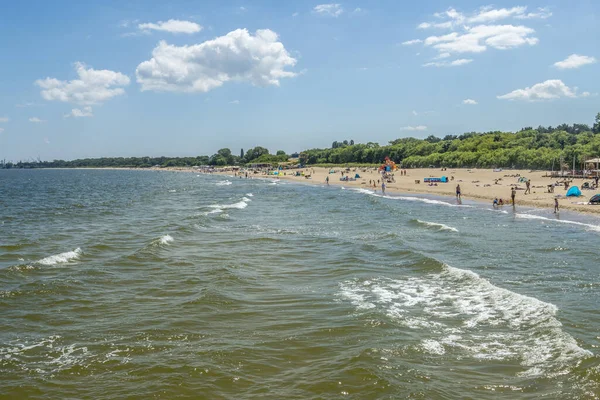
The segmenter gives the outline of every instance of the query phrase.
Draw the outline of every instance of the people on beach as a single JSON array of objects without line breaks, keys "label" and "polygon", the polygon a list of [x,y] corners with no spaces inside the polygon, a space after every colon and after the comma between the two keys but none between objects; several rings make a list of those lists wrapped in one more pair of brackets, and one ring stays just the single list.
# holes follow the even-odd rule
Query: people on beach
[{"label": "people on beach", "polygon": [[385,189],[386,187],[385,182],[382,182],[381,186],[382,192],[382,194],[385,194]]},{"label": "people on beach", "polygon": [[326,184],[329,185],[329,176],[327,176],[326,179]]},{"label": "people on beach", "polygon": [[559,204],[558,199],[556,196],[554,199],[554,213],[558,213],[559,211]]},{"label": "people on beach", "polygon": [[528,181],[530,180],[526,181],[526,189],[524,193],[524,194],[528,194],[532,193],[530,191],[530,181]]},{"label": "people on beach", "polygon": [[457,184],[456,189],[456,195],[457,199],[461,200],[461,191],[460,184]]},{"label": "people on beach", "polygon": [[494,207],[498,206],[499,202],[498,204],[498,198],[494,198],[493,203],[493,207]]},{"label": "people on beach", "polygon": [[516,192],[516,188],[514,187],[512,187],[511,192],[511,199],[513,207],[515,206],[515,200]]}]

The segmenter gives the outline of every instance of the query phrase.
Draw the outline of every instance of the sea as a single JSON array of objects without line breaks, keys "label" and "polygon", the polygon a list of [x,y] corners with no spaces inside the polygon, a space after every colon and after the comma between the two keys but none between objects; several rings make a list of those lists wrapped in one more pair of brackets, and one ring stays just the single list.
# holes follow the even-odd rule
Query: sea
[{"label": "sea", "polygon": [[489,203],[421,195],[385,195],[370,190],[270,179],[165,171],[111,170],[0,170],[0,398],[13,399],[597,399],[600,395],[600,256],[600,219],[594,216],[517,206],[492,207]]}]

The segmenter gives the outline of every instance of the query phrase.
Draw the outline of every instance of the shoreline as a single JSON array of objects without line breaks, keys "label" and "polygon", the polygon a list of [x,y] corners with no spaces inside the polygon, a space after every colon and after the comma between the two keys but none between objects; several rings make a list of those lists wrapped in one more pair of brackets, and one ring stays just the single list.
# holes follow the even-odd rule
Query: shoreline
[{"label": "shoreline", "polygon": [[[482,203],[491,202],[496,198],[503,198],[507,207],[512,205],[505,201],[510,199],[511,185],[518,185],[517,194],[515,200],[515,207],[524,206],[554,211],[554,197],[559,195],[559,209],[572,211],[586,215],[600,216],[600,205],[578,204],[583,202],[587,203],[590,197],[599,192],[600,190],[584,190],[581,197],[565,197],[566,191],[563,186],[555,187],[553,193],[547,193],[548,184],[555,183],[556,179],[542,176],[548,171],[505,170],[497,172],[485,169],[456,169],[441,171],[437,169],[407,169],[407,176],[400,176],[399,170],[394,173],[396,182],[386,183],[386,194],[400,195],[405,194],[420,194],[441,196],[450,199],[456,199],[455,189],[457,184],[461,185],[462,200],[475,200]],[[381,193],[381,184],[369,185],[369,181],[381,180],[381,176],[378,172],[369,170],[365,172],[358,168],[351,168],[350,175],[358,174],[362,177],[352,181],[340,181],[340,172],[346,168],[335,168],[336,173],[330,174],[328,168],[316,167],[310,167],[297,170],[283,170],[284,175],[272,175],[254,174],[248,177],[257,178],[279,179],[301,183],[316,185],[327,185],[326,176],[330,177],[329,186],[342,186],[350,188],[362,188]],[[456,178],[446,183],[437,183],[437,186],[430,186],[422,181],[427,177],[440,177],[443,175]],[[503,175],[518,175],[532,179],[531,194],[525,195],[525,184],[517,182],[520,177],[512,176],[507,177]],[[297,171],[302,171],[311,175],[310,179],[300,176],[291,175]],[[232,171],[212,173],[220,175],[233,176]],[[580,179],[573,181],[574,186],[579,186],[586,180]],[[496,185],[495,179],[500,179]],[[418,179],[420,183],[414,183]]]},{"label": "shoreline", "polygon": [[[441,196],[450,199],[456,199],[455,191],[456,185],[460,183],[462,198],[466,200],[472,199],[482,203],[492,203],[494,198],[505,199],[505,205],[510,205],[506,200],[510,199],[510,191],[513,186],[517,187],[515,206],[528,206],[540,209],[554,209],[554,197],[559,196],[559,208],[587,215],[600,216],[600,205],[580,204],[588,202],[590,197],[600,192],[600,189],[582,191],[582,197],[565,197],[566,191],[563,186],[556,186],[553,193],[548,193],[548,185],[556,183],[556,179],[544,176],[549,171],[507,170],[496,171],[489,169],[449,169],[442,171],[437,168],[422,168],[418,169],[406,169],[406,175],[400,175],[400,170],[394,171],[395,182],[386,183],[386,194],[420,194]],[[280,175],[249,172],[248,178],[278,179],[313,185],[342,186],[352,188],[362,188],[381,193],[381,174],[371,168],[351,168],[337,167],[333,168],[315,167],[306,167],[301,169],[282,170]],[[212,175],[235,176],[235,171],[218,171],[208,172],[188,167],[143,168],[125,167],[97,167],[91,168],[80,167],[76,168],[47,168],[62,170],[125,170],[148,171],[183,172]],[[447,176],[450,181],[434,185],[424,184],[424,178]],[[519,177],[525,177],[531,180],[531,194],[525,195],[525,183],[519,182]],[[353,176],[358,173],[360,177],[355,180],[341,181],[341,171]],[[576,179],[572,183],[578,187],[589,179]],[[309,180],[304,175],[296,176],[297,172],[310,176]],[[245,170],[239,174],[245,175]],[[329,183],[325,182],[329,176]]]}]

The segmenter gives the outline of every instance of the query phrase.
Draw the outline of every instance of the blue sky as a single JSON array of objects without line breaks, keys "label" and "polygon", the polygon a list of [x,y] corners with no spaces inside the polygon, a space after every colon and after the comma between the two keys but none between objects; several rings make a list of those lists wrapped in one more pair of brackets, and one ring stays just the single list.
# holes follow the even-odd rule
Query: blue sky
[{"label": "blue sky", "polygon": [[289,152],[330,145],[335,140],[375,141],[384,144],[399,137],[456,134],[472,131],[517,130],[521,127],[579,122],[591,124],[600,107],[600,1],[498,1],[492,4],[467,0],[415,2],[383,1],[290,2],[274,1],[155,1],[49,2],[25,0],[3,7],[0,16],[0,157],[12,161],[40,158],[44,160],[110,156],[172,156],[209,155],[226,146],[234,152],[259,145]]}]

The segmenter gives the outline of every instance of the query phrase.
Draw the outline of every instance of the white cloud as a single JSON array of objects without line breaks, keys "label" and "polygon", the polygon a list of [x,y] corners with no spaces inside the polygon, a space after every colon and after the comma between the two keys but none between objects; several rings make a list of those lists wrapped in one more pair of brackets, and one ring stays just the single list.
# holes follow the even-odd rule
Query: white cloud
[{"label": "white cloud", "polygon": [[420,39],[413,39],[415,40],[410,40],[400,43],[403,45],[411,45],[420,43],[424,42]]},{"label": "white cloud", "polygon": [[0,117],[0,123],[5,123],[9,121],[10,119],[7,117]]},{"label": "white cloud", "polygon": [[470,59],[458,59],[450,62],[446,61],[442,62],[430,62],[422,65],[425,67],[448,67],[459,66],[467,64],[472,62],[474,60]]},{"label": "white cloud", "polygon": [[[568,98],[574,98],[578,97],[576,87],[571,88],[567,86],[560,80],[548,80],[523,89],[518,89],[504,95],[497,96],[498,99],[512,100],[539,101],[556,99],[565,97]],[[580,97],[586,97],[590,95],[589,92],[584,92]]]},{"label": "white cloud", "polygon": [[313,12],[317,14],[326,16],[337,17],[343,13],[343,9],[340,4],[335,3],[332,3],[328,4],[322,4],[318,5],[313,8]]},{"label": "white cloud", "polygon": [[107,70],[95,70],[91,68],[87,68],[83,63],[77,62],[75,66],[79,79],[68,81],[63,81],[53,78],[40,79],[35,82],[42,89],[41,94],[44,99],[50,101],[58,101],[74,103],[86,105],[98,104],[111,98],[125,93],[124,89],[118,86],[126,86],[130,83],[130,79],[125,75],[118,72]]},{"label": "white cloud", "polygon": [[472,99],[466,99],[461,103],[468,105],[477,105],[478,103],[478,102]]},{"label": "white cloud", "polygon": [[229,104],[234,104],[236,105],[240,103],[240,101],[238,100],[232,100],[234,101],[230,101]]},{"label": "white cloud", "polygon": [[504,8],[500,9],[481,9],[479,13],[472,17],[467,20],[467,22],[472,23],[482,23],[491,22],[512,17],[516,17],[525,13],[527,7],[519,6],[521,7],[513,7],[509,9]]},{"label": "white cloud", "polygon": [[136,70],[137,81],[141,86],[141,90],[184,92],[207,92],[230,81],[249,82],[258,86],[279,85],[280,79],[298,76],[295,72],[286,71],[285,67],[293,67],[297,62],[287,51],[275,32],[267,29],[257,31],[253,37],[246,29],[238,29],[223,36],[199,44],[180,47],[161,41],[153,51],[152,58],[139,64]]},{"label": "white cloud", "polygon": [[138,25],[138,28],[143,31],[148,31],[152,30],[161,31],[178,34],[181,33],[187,34],[191,34],[199,32],[204,28],[198,24],[193,22],[180,20],[171,19],[165,22],[161,21],[157,23],[142,23]]},{"label": "white cloud", "polygon": [[521,19],[546,19],[552,16],[552,12],[550,12],[548,8],[538,8],[538,12],[530,13],[519,15],[518,15],[514,18]]},{"label": "white cloud", "polygon": [[504,50],[520,46],[525,44],[534,45],[538,43],[538,38],[529,36],[535,32],[533,29],[524,26],[502,25],[480,25],[467,29],[465,34],[459,34],[456,32],[441,36],[430,36],[425,41],[425,46],[432,46],[441,52],[462,53],[477,53],[484,52],[488,46],[498,49]]},{"label": "white cloud", "polygon": [[72,109],[70,113],[65,115],[65,118],[72,117],[78,118],[81,117],[93,117],[93,111],[91,106],[86,106],[81,109]]},{"label": "white cloud", "polygon": [[46,121],[44,120],[43,120],[37,117],[32,117],[28,119],[30,120],[29,121],[33,123],[41,123]]},{"label": "white cloud", "polygon": [[449,53],[441,53],[437,56],[433,58],[436,59],[443,59],[448,58],[452,55]]},{"label": "white cloud", "polygon": [[452,8],[442,13],[435,13],[434,16],[439,19],[447,19],[443,22],[424,22],[418,25],[418,29],[428,29],[432,28],[443,29],[454,29],[472,24],[490,23],[505,19],[513,18],[518,19],[546,19],[553,15],[547,8],[538,8],[538,12],[530,13],[526,13],[528,7],[524,6],[517,6],[510,8],[504,8],[496,9],[487,5],[486,7],[481,7],[478,11],[468,14],[461,13]]},{"label": "white cloud", "polygon": [[554,63],[554,66],[560,69],[569,69],[578,68],[585,65],[590,64],[596,63],[598,61],[594,57],[577,55],[578,54],[572,54],[564,60]]},{"label": "white cloud", "polygon": [[414,116],[418,116],[418,112],[414,110],[413,109],[412,113]]},{"label": "white cloud", "polygon": [[417,126],[407,126],[400,128],[400,130],[407,131],[423,131],[427,130],[427,126],[421,125]]},{"label": "white cloud", "polygon": [[[423,40],[424,45],[436,49],[440,54],[432,60],[447,58],[454,54],[485,52],[488,48],[507,50],[527,45],[532,46],[538,44],[539,40],[535,35],[535,30],[527,26],[510,24],[512,23],[499,24],[498,21],[505,20],[547,18],[552,14],[546,9],[538,9],[537,13],[527,13],[527,6],[517,6],[510,8],[497,8],[486,6],[469,13],[460,12],[455,9],[450,8],[444,12],[434,14],[436,20],[419,24],[417,29],[431,29],[450,30],[447,34],[429,36]],[[452,64],[431,62],[427,66],[450,66]],[[412,40],[407,43],[413,44]],[[417,43],[418,38],[413,43]]]},{"label": "white cloud", "polygon": [[300,14],[298,12],[294,12],[292,15],[292,17],[296,17]]}]

